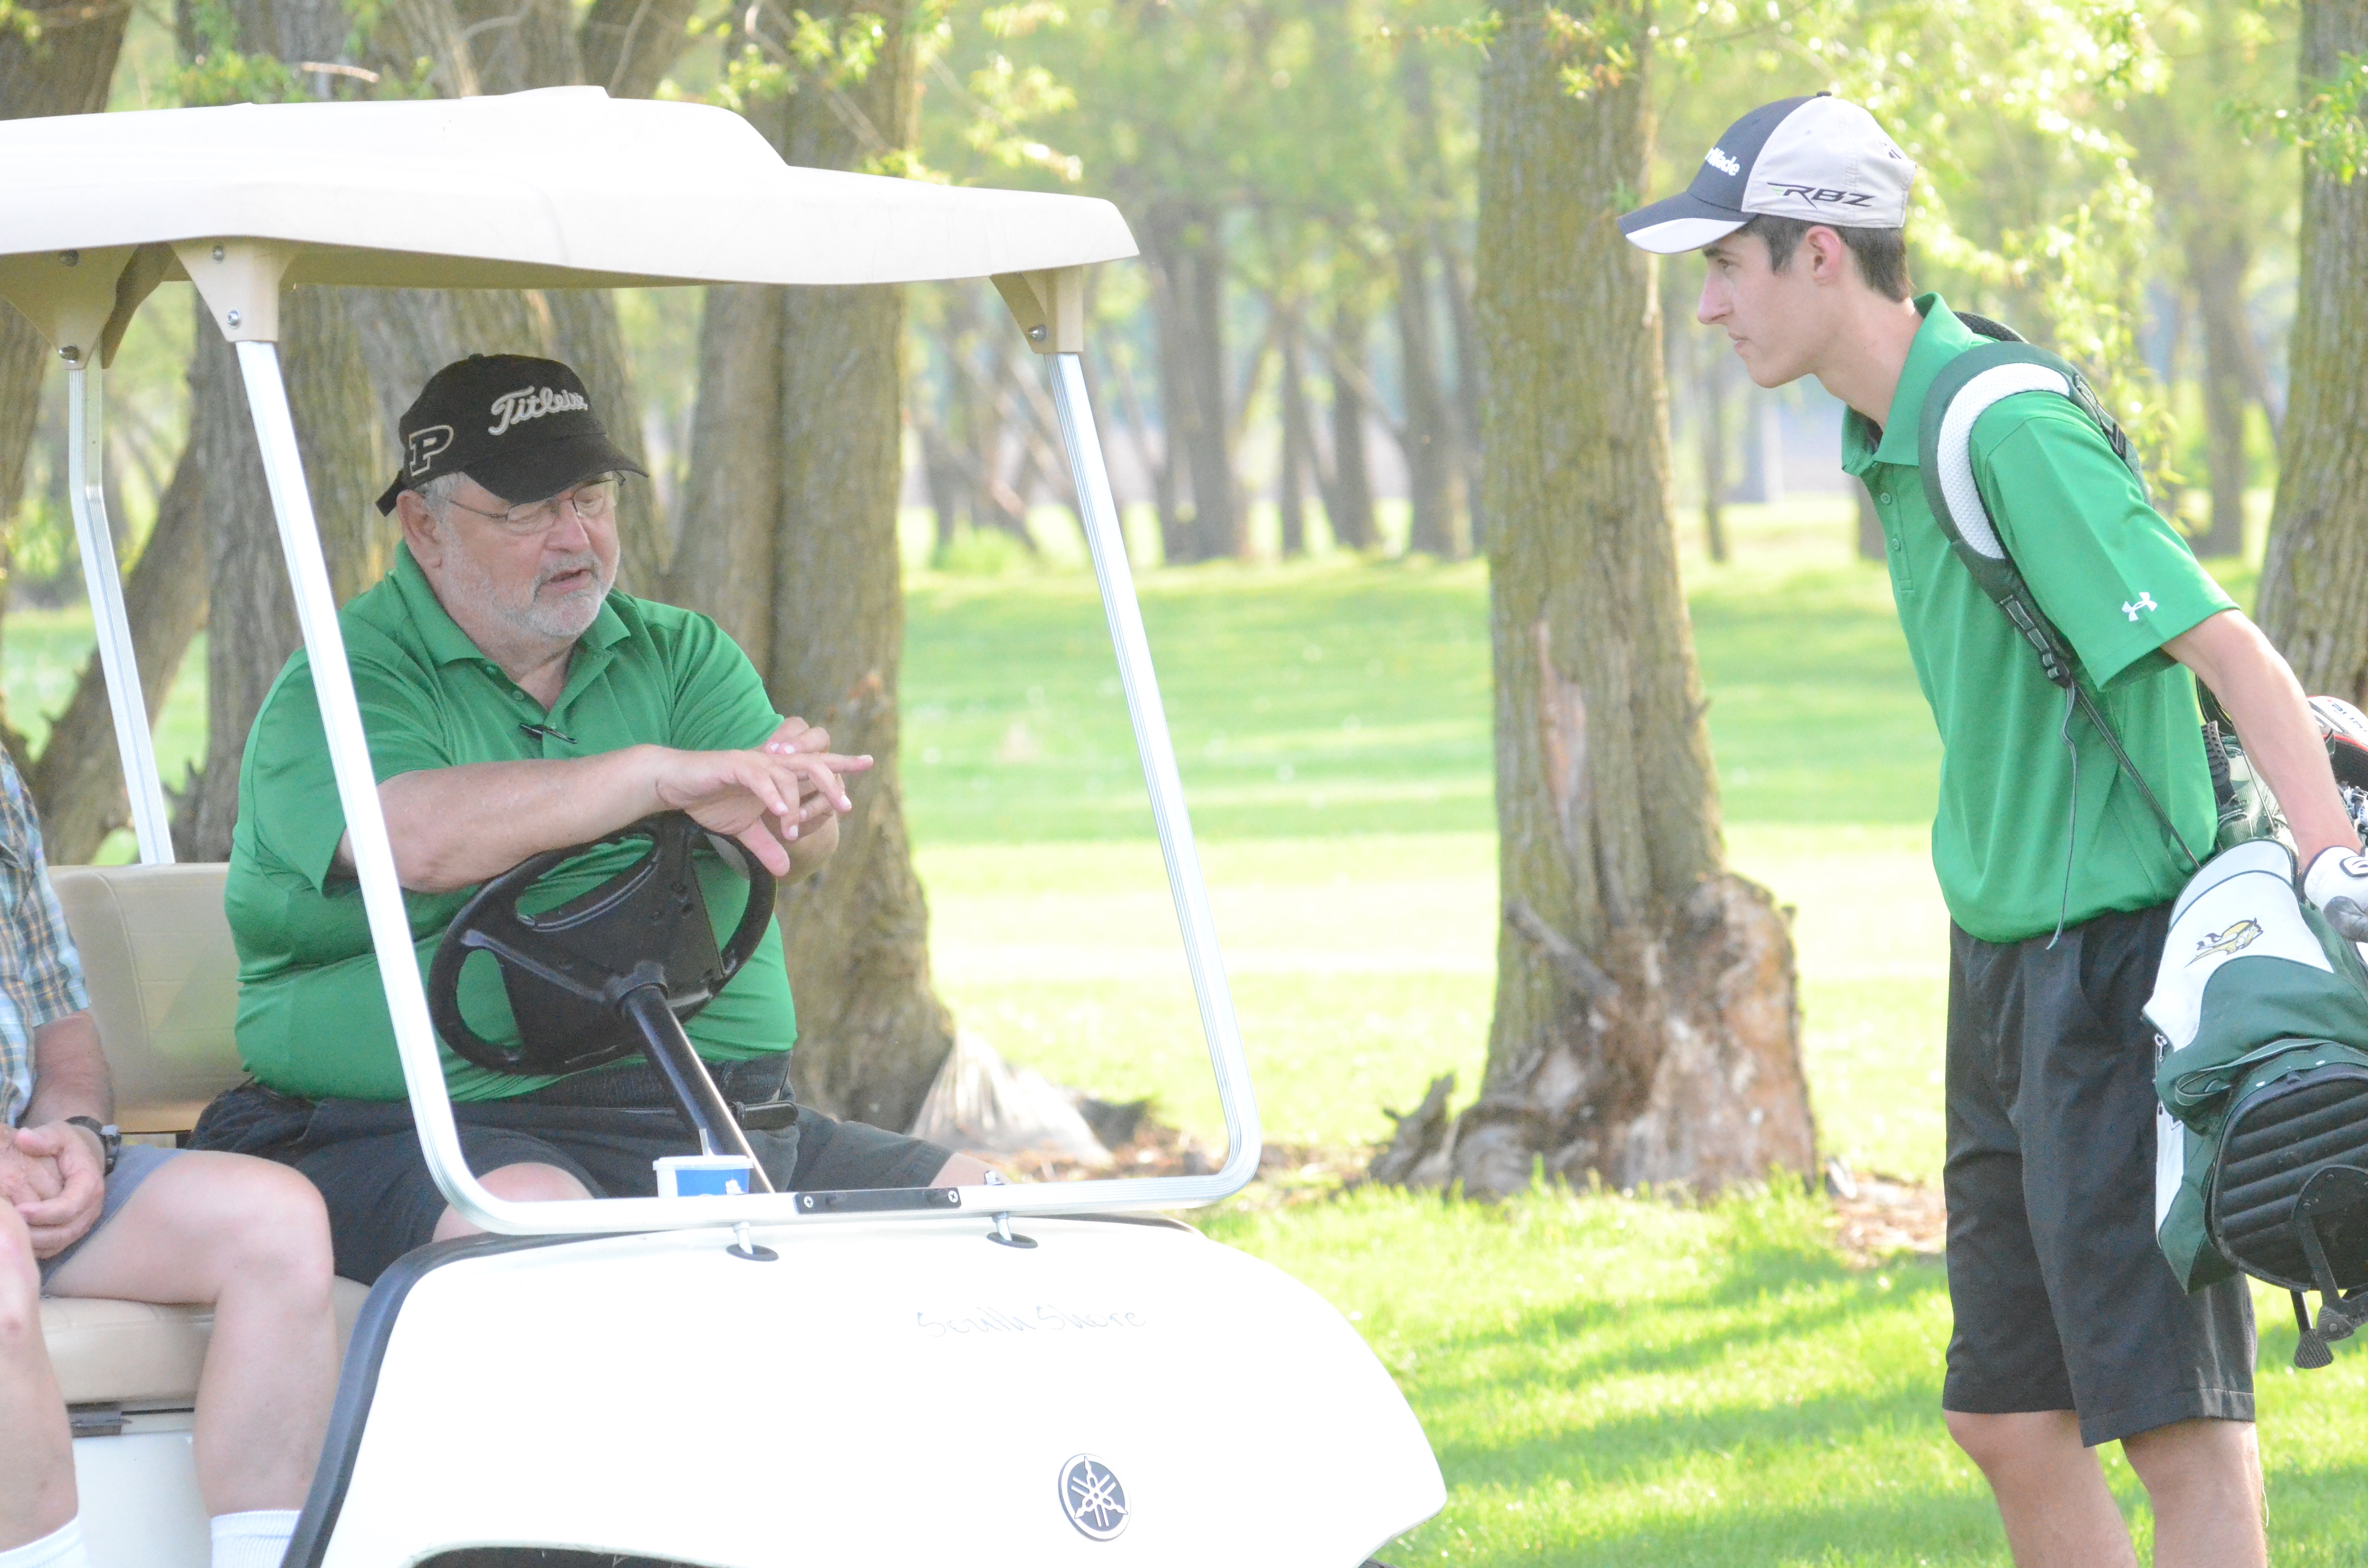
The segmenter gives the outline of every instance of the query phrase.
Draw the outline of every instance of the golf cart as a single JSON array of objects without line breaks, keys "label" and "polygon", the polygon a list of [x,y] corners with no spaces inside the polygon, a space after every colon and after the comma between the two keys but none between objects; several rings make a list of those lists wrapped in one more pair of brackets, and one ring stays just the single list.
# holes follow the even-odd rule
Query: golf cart
[{"label": "golf cart", "polygon": [[[232,1030],[236,984],[219,866],[175,865],[98,471],[103,375],[135,310],[159,282],[187,278],[236,348],[426,1161],[445,1198],[489,1235],[412,1252],[367,1291],[340,1284],[349,1340],[329,1437],[287,1562],[293,1568],[635,1559],[715,1568],[881,1562],[1353,1565],[1443,1504],[1441,1475],[1412,1413],[1356,1332],[1313,1291],[1155,1211],[1221,1200],[1256,1174],[1258,1120],[1081,365],[1084,267],[1136,254],[1124,221],[1107,202],[791,168],[735,115],[571,88],[454,101],[245,106],[18,121],[1,126],[0,290],[56,347],[70,369],[70,493],[129,791],[140,865],[57,869],[57,887],[84,958],[127,1132],[177,1132],[241,1073]],[[1230,1153],[1214,1175],[895,1192],[775,1193],[521,1203],[490,1194],[463,1160],[438,1050],[447,980],[416,962],[275,348],[282,285],[498,288],[887,283],[992,277],[1034,349],[1045,355],[1219,1089]],[[722,1150],[740,1135],[678,1027],[747,950],[699,918],[648,919],[677,898],[690,829],[654,818],[652,852],[607,887],[553,912],[519,913],[542,856],[487,886],[446,935],[581,1006],[609,1008],[616,1038],[673,1074],[685,1119]],[[73,1414],[85,1532],[104,1568],[202,1565],[209,1541],[191,1463],[190,1412],[208,1324],[194,1312],[80,1301],[44,1302],[44,1330]],[[757,876],[734,931],[760,928],[770,880]]]}]

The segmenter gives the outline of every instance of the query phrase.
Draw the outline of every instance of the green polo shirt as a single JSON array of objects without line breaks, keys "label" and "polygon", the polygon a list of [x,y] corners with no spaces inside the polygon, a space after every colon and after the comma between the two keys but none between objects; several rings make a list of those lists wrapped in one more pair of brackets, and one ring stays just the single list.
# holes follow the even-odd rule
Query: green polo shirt
[{"label": "green polo shirt", "polygon": [[[376,778],[478,762],[593,756],[643,743],[702,751],[759,746],[780,722],[747,657],[705,616],[612,593],[576,648],[560,699],[547,711],[486,658],[443,608],[406,548],[385,577],[339,614]],[[306,654],[297,652],[267,697],[247,740],[224,903],[242,968],[236,1035],[245,1066],[269,1088],[309,1098],[402,1099],[405,1090],[358,882],[332,866],[345,826]],[[778,922],[734,979],[686,1028],[702,1056],[725,1062],[790,1050],[796,1031]],[[463,971],[461,1009],[483,1037],[502,1044],[518,1038],[495,966],[481,957]],[[423,979],[446,926],[474,889],[404,894]],[[504,1099],[553,1081],[491,1073],[443,1051],[447,1083],[455,1100]],[[595,885],[638,853],[625,846],[568,863],[541,885],[537,896],[553,905]],[[743,906],[746,882],[703,848],[700,872],[720,941]]]},{"label": "green polo shirt", "polygon": [[[1843,468],[1866,482],[1883,524],[1896,605],[1944,748],[1931,853],[1943,894],[1955,924],[1987,942],[2013,942],[2108,912],[2145,909],[2175,897],[2191,870],[2091,724],[2076,714],[2066,731],[2065,694],[2046,681],[2032,651],[1957,558],[1926,502],[1918,454],[1924,394],[1950,359],[1982,342],[1933,294],[1916,301],[1924,316],[1882,429],[1852,411],[1844,419]],[[2193,679],[2160,645],[2232,605],[2090,422],[2062,395],[2034,392],[2002,399],[1978,419],[1970,437],[1973,473],[1998,530],[2044,612],[2063,633],[2130,756],[2197,854],[2208,856],[2216,823]]]}]

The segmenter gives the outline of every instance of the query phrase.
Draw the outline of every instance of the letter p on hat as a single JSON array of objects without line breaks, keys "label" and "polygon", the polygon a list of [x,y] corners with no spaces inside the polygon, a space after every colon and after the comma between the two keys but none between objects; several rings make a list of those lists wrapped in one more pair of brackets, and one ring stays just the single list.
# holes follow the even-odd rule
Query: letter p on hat
[{"label": "letter p on hat", "polygon": [[1647,252],[1671,254],[1705,247],[1764,213],[1843,228],[1896,229],[1903,227],[1916,167],[1865,108],[1826,94],[1783,100],[1758,108],[1730,126],[1709,153],[1687,190],[1618,219],[1622,235]]}]

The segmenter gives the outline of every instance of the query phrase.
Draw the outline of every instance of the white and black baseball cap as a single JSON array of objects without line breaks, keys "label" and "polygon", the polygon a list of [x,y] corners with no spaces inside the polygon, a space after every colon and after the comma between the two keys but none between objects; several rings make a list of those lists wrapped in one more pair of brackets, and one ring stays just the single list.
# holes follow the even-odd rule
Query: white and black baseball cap
[{"label": "white and black baseball cap", "polygon": [[1849,228],[1894,229],[1904,227],[1915,167],[1864,108],[1826,94],[1783,100],[1758,108],[1727,128],[1686,191],[1619,218],[1622,235],[1647,252],[1672,254],[1705,247],[1764,213]]}]

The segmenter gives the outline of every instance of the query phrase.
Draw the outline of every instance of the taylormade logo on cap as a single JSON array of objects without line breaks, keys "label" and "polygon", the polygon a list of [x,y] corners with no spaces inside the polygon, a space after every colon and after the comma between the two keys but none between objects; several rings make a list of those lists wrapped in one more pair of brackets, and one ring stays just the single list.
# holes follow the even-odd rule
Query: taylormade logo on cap
[{"label": "taylormade logo on cap", "polygon": [[1620,229],[1631,242],[1651,252],[1668,254],[1707,246],[1764,213],[1856,228],[1903,228],[1915,167],[1864,108],[1824,94],[1763,105],[1729,127],[1708,153],[1688,190],[1620,218]]}]

